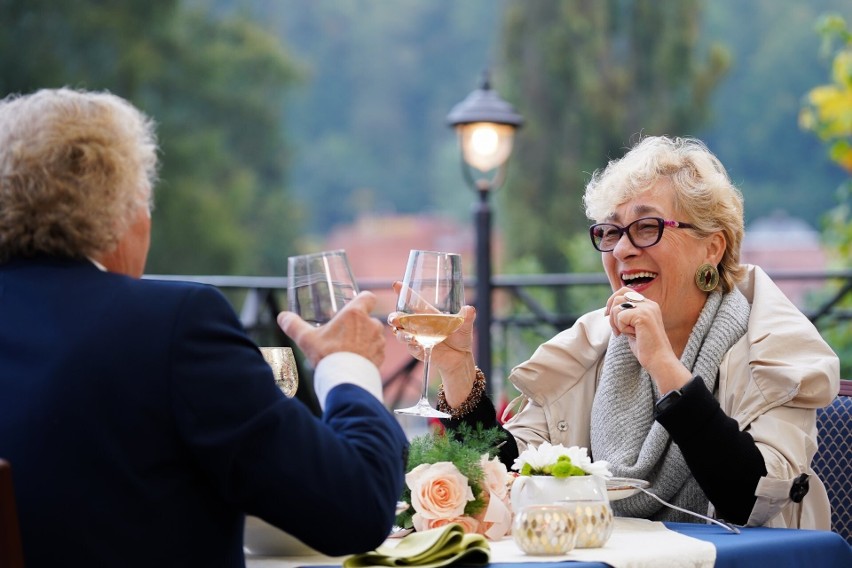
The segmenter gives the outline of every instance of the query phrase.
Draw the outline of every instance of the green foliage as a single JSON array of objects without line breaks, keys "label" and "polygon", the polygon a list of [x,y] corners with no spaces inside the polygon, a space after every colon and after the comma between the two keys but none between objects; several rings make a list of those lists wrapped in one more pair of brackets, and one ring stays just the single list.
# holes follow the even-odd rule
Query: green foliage
[{"label": "green foliage", "polygon": [[[482,495],[481,483],[483,472],[480,464],[482,456],[487,454],[491,458],[496,456],[500,442],[505,439],[506,434],[498,428],[485,429],[480,423],[474,428],[462,423],[452,434],[439,430],[412,439],[410,445],[407,472],[420,465],[442,462],[452,462],[461,474],[467,478],[473,493],[476,498],[465,506],[465,514],[472,516],[481,511],[485,504]],[[397,517],[397,525],[404,527],[411,528],[412,509],[410,508]],[[406,484],[400,499],[410,504],[411,500],[410,490]]]},{"label": "green foliage", "polygon": [[605,165],[605,158],[620,156],[633,134],[672,134],[694,131],[707,117],[709,95],[727,69],[730,59],[725,49],[715,46],[703,55],[698,52],[699,4],[696,0],[671,3],[644,0],[594,2],[509,2],[505,13],[502,52],[506,71],[499,83],[501,92],[525,115],[526,123],[519,133],[507,186],[511,187],[511,206],[504,207],[509,229],[510,256],[515,259],[530,254],[537,256],[545,272],[564,272],[574,270],[556,235],[584,232],[587,222],[582,207],[582,193],[590,172]]},{"label": "green foliage", "polygon": [[577,466],[572,463],[570,457],[566,455],[558,456],[556,464],[549,464],[540,469],[534,468],[528,463],[524,463],[520,471],[520,475],[528,476],[537,475],[554,476],[552,477],[562,478],[574,476],[582,476],[589,475],[583,469]]},{"label": "green foliage", "polygon": [[813,31],[813,25],[821,13],[841,10],[848,18],[852,13],[852,5],[846,0],[748,0],[713,0],[705,2],[701,32],[706,41],[720,41],[730,48],[733,58],[729,72],[712,96],[712,121],[697,132],[718,156],[745,197],[747,222],[782,209],[817,226],[821,217],[834,203],[834,190],[843,178],[842,172],[833,165],[816,138],[801,131],[797,124],[802,96],[812,86],[822,82],[825,71],[818,58],[820,39]]},{"label": "green foliage", "polygon": [[[837,14],[829,14],[820,19],[817,28],[823,39],[823,53],[832,56],[831,83],[816,87],[809,92],[801,116],[800,126],[816,133],[827,146],[829,157],[848,173],[852,175],[852,35],[845,20]],[[839,186],[836,194],[838,203],[825,217],[826,235],[829,242],[837,249],[839,258],[845,260],[847,265],[852,249],[852,225],[849,221],[852,213],[852,179],[848,178]]]},{"label": "green foliage", "polygon": [[218,20],[175,1],[151,2],[140,0],[60,2],[0,0],[0,94],[63,86],[112,91],[133,102],[157,121],[162,163],[161,182],[155,192],[157,204],[153,218],[152,248],[146,272],[175,273],[283,273],[288,249],[298,230],[299,210],[291,205],[285,183],[289,156],[283,135],[284,119],[282,92],[297,79],[297,71],[278,39],[247,20],[234,17]]},{"label": "green foliage", "polygon": [[[445,121],[446,113],[476,86],[483,68],[489,64],[501,12],[502,0],[459,2],[455,0],[361,0],[352,3],[335,0],[278,0],[274,2],[242,2],[255,17],[263,21],[299,53],[309,73],[309,83],[287,95],[289,130],[298,141],[292,174],[294,189],[304,206],[312,231],[322,235],[339,223],[350,222],[359,215],[389,212],[420,213],[458,208],[456,213],[467,218],[469,205],[474,198],[461,177],[455,136]],[[368,200],[358,200],[355,195],[370,195]]]},{"label": "green foliage", "polygon": [[837,325],[821,331],[821,335],[829,344],[840,359],[840,375],[841,379],[852,380],[852,334],[847,323],[845,326]]},{"label": "green foliage", "polygon": [[822,17],[817,27],[818,31],[823,37],[823,51],[832,55],[831,83],[812,88],[807,96],[799,118],[800,127],[815,133],[828,147],[828,152],[831,159],[852,174],[852,36],[845,21],[840,15],[832,14]]},{"label": "green foliage", "polygon": [[574,465],[568,456],[560,456],[551,469],[550,474],[551,476],[561,478],[575,476],[584,476],[588,474],[585,471],[579,467]]},{"label": "green foliage", "polygon": [[[815,87],[807,93],[799,118],[799,124],[804,129],[814,132],[825,144],[830,158],[850,174],[852,174],[852,36],[845,20],[839,14],[828,14],[821,17],[816,28],[823,39],[822,52],[832,58],[830,83]],[[838,263],[848,266],[852,245],[852,178],[847,178],[837,189],[838,204],[824,217],[824,236],[827,244],[837,251]],[[822,331],[823,336],[837,353],[841,361],[841,377],[852,378],[852,333],[848,325],[840,327],[839,322],[830,322],[834,327]],[[852,304],[848,296],[840,305],[846,308]]]},{"label": "green foliage", "polygon": [[[285,192],[287,152],[282,131],[284,109],[280,102],[281,90],[295,78],[295,72],[277,39],[244,20],[213,21],[198,13],[188,13],[166,30],[171,42],[186,48],[185,59],[176,65],[164,65],[155,80],[167,93],[158,92],[152,102],[159,110],[153,113],[161,118],[164,164],[149,272],[193,272],[284,274],[287,248],[297,235],[299,211]],[[207,49],[190,50],[200,44]]]},{"label": "green foliage", "polygon": [[[782,204],[813,222],[833,203],[833,192],[841,178],[815,137],[800,132],[794,123],[803,91],[821,81],[824,70],[810,62],[820,39],[808,29],[817,14],[833,8],[849,16],[848,0],[712,0],[612,0],[569,2],[414,0],[341,2],[337,0],[226,0],[98,1],[0,0],[0,94],[61,85],[111,90],[130,99],[158,119],[164,168],[158,195],[149,272],[253,272],[282,274],[286,255],[360,213],[449,211],[466,220],[474,197],[461,178],[455,138],[445,123],[446,112],[475,87],[483,67],[492,67],[497,90],[528,119],[519,134],[506,185],[496,196],[500,229],[506,229],[510,260],[533,263],[545,272],[582,271],[565,236],[586,231],[580,196],[590,173],[621,153],[637,133],[697,134],[708,141],[745,193],[748,216],[769,212]],[[572,309],[580,301],[568,297],[553,299],[560,309]]]},{"label": "green foliage", "polygon": [[[849,13],[849,0],[644,0],[622,0],[543,2],[488,0],[361,0],[352,3],[335,0],[192,0],[195,5],[215,5],[223,15],[241,9],[282,38],[299,57],[307,81],[285,93],[288,132],[294,142],[290,163],[292,186],[308,228],[318,240],[334,226],[363,214],[443,212],[468,222],[474,196],[461,177],[456,139],[444,121],[448,110],[478,84],[482,68],[491,67],[498,91],[529,119],[519,134],[506,185],[494,197],[499,210],[494,230],[506,230],[511,260],[535,257],[546,272],[579,271],[574,259],[561,258],[562,243],[548,243],[587,227],[579,196],[590,173],[621,154],[638,132],[695,135],[707,140],[746,195],[747,216],[766,214],[781,206],[813,223],[832,203],[839,175],[815,140],[796,129],[795,118],[802,93],[821,78],[815,55],[818,40],[809,29],[815,15],[829,8]],[[525,23],[520,36],[510,35],[508,11],[520,12]],[[502,264],[495,272],[510,273]],[[371,199],[354,199],[356,192]]]}]

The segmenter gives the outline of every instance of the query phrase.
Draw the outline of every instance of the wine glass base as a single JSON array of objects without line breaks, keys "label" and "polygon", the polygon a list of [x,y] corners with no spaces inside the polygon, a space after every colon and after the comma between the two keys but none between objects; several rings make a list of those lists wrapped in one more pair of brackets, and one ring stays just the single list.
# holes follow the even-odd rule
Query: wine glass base
[{"label": "wine glass base", "polygon": [[394,409],[395,414],[400,414],[432,418],[451,418],[451,415],[436,409],[427,404],[418,404],[411,407],[400,409]]}]

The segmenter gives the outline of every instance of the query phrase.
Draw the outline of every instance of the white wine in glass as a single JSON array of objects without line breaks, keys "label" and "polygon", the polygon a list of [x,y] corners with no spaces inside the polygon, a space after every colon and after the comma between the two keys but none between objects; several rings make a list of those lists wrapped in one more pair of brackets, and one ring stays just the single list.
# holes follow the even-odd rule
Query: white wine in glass
[{"label": "white wine in glass", "polygon": [[464,286],[460,255],[451,253],[416,250],[411,250],[397,304],[396,326],[409,335],[424,349],[424,375],[422,395],[418,403],[411,407],[395,410],[396,413],[426,417],[450,418],[450,415],[432,408],[428,400],[429,377],[432,349],[460,327],[463,322],[460,312],[464,302]]},{"label": "white wine in glass", "polygon": [[265,361],[271,366],[276,384],[283,393],[288,397],[292,398],[296,393],[298,386],[298,375],[296,363],[292,349],[288,347],[259,347]]}]

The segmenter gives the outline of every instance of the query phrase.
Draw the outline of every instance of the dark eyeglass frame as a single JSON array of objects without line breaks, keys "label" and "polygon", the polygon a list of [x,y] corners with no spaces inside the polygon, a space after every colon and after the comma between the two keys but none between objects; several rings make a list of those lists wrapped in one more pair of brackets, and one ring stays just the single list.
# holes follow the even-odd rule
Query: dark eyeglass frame
[{"label": "dark eyeglass frame", "polygon": [[[590,238],[595,249],[601,252],[612,252],[623,235],[626,234],[632,245],[638,248],[647,248],[655,245],[660,242],[665,228],[696,228],[688,223],[672,220],[668,220],[658,217],[643,217],[636,220],[623,227],[612,223],[600,223],[591,225],[589,229]],[[654,221],[658,224],[658,230],[656,239],[652,242],[648,244],[641,244],[636,243],[630,230],[636,223]],[[603,248],[599,245],[603,237],[597,238],[596,231],[604,227],[610,228],[618,233],[618,237],[615,242],[617,244],[609,248]]]}]

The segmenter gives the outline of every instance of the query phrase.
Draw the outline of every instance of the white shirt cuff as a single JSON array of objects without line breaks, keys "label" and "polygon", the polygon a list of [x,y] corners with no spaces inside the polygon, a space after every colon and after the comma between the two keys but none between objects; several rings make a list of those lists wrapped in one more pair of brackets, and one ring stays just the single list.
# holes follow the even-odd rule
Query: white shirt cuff
[{"label": "white shirt cuff", "polygon": [[382,383],[378,368],[368,359],[360,355],[350,352],[338,352],[329,355],[320,360],[314,372],[314,388],[323,411],[325,411],[326,397],[333,388],[341,384],[353,384],[366,390],[383,403]]}]

